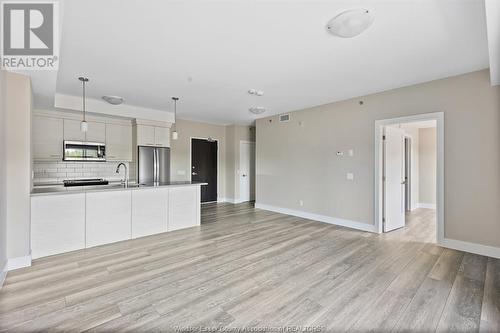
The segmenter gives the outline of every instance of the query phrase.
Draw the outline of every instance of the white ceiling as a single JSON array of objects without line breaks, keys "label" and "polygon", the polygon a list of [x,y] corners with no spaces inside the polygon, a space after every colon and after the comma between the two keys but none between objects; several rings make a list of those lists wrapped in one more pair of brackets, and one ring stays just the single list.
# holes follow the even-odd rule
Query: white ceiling
[{"label": "white ceiling", "polygon": [[[87,93],[90,98],[99,98],[103,95],[118,95],[124,97],[129,105],[172,111],[171,96],[179,96],[178,113],[180,118],[219,123],[250,123],[257,117],[247,110],[254,106],[265,106],[269,111],[258,117],[285,112],[482,69],[489,67],[484,0],[400,0],[332,1],[299,0],[264,1],[260,0],[178,1],[155,0],[143,1],[121,0],[65,0],[59,72],[57,78],[57,94],[78,95],[82,92],[77,77],[84,74],[90,77]],[[325,24],[342,10],[361,7],[371,9],[375,18],[372,27],[360,36],[350,39],[339,38],[326,33]],[[246,94],[252,88],[265,91],[262,97]]]}]

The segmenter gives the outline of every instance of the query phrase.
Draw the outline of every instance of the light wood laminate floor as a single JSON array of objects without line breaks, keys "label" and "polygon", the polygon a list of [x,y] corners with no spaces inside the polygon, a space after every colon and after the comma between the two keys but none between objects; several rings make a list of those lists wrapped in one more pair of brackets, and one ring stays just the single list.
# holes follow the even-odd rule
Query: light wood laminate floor
[{"label": "light wood laminate floor", "polygon": [[251,328],[272,331],[297,325],[335,332],[395,331],[442,332],[454,331],[471,332],[500,332],[500,260],[442,248],[433,244],[435,216],[432,210],[421,209],[410,215],[406,228],[382,235],[362,232],[295,217],[254,209],[251,204],[208,204],[202,208],[202,226],[35,260],[32,267],[10,272],[0,293],[0,331],[172,331],[178,328],[213,328],[221,326],[228,328]]}]

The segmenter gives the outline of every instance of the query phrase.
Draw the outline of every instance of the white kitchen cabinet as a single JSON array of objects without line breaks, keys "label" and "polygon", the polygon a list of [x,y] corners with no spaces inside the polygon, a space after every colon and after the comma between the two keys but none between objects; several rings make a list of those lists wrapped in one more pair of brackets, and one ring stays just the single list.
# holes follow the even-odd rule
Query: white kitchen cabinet
[{"label": "white kitchen cabinet", "polygon": [[105,142],[106,136],[105,124],[103,123],[88,121],[88,132],[82,132],[80,127],[81,121],[79,120],[64,119],[64,140],[75,141],[83,141],[103,143]]},{"label": "white kitchen cabinet", "polygon": [[157,146],[166,147],[170,147],[170,132],[169,128],[161,127],[155,127],[155,145]]},{"label": "white kitchen cabinet", "polygon": [[141,125],[137,125],[136,127],[137,141],[137,145],[140,146],[154,146],[155,144],[155,127],[151,126]]},{"label": "white kitchen cabinet", "polygon": [[87,192],[86,197],[86,247],[90,247],[129,239],[131,238],[131,190],[119,190],[121,191],[97,192]]},{"label": "white kitchen cabinet", "polygon": [[115,124],[106,124],[106,156],[107,160],[114,161],[132,161],[132,128],[131,126]]},{"label": "white kitchen cabinet", "polygon": [[85,133],[80,130],[80,125],[81,121],[68,119],[64,119],[64,140],[67,141],[85,141]]},{"label": "white kitchen cabinet", "polygon": [[157,188],[155,189],[147,189],[132,191],[132,238],[141,237],[161,233],[167,231],[168,207],[168,202],[169,192],[168,188]]},{"label": "white kitchen cabinet", "polygon": [[170,145],[170,132],[169,128],[163,127],[158,127],[146,125],[136,125],[137,145],[140,146],[146,146],[169,147]]},{"label": "white kitchen cabinet", "polygon": [[63,156],[63,120],[61,119],[42,116],[33,116],[33,158],[36,160],[62,160]]},{"label": "white kitchen cabinet", "polygon": [[106,139],[106,127],[105,123],[95,122],[88,121],[88,130],[86,133],[86,141],[91,142],[104,143]]},{"label": "white kitchen cabinet", "polygon": [[37,258],[85,248],[85,193],[78,194],[65,194],[57,195],[37,196],[31,197],[31,240],[32,258]]},{"label": "white kitchen cabinet", "polygon": [[176,230],[200,225],[200,186],[186,186],[184,187],[173,187],[169,189],[168,222],[168,231]]}]

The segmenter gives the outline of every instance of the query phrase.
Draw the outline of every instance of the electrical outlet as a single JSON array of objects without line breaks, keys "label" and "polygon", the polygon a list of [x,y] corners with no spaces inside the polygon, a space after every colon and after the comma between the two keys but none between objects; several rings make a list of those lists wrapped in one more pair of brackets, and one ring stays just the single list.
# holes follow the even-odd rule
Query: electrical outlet
[{"label": "electrical outlet", "polygon": [[305,205],[304,204],[303,200],[299,200],[299,205],[301,206]]},{"label": "electrical outlet", "polygon": [[354,151],[355,150],[351,149],[348,151],[348,155],[351,157],[355,156],[354,155]]},{"label": "electrical outlet", "polygon": [[350,181],[354,180],[354,174],[352,173],[347,173],[347,177],[346,175],[347,180],[352,180]]}]

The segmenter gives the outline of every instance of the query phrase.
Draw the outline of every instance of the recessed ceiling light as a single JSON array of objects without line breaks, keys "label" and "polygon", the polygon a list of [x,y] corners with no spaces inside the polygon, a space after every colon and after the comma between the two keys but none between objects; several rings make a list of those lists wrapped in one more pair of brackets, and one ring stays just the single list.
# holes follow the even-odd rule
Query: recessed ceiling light
[{"label": "recessed ceiling light", "polygon": [[124,102],[124,98],[119,96],[114,96],[106,95],[102,97],[105,101],[113,105],[119,105],[123,103]]},{"label": "recessed ceiling light", "polygon": [[364,9],[351,9],[343,12],[336,16],[328,22],[327,27],[328,31],[333,34],[340,37],[347,38],[351,38],[356,36],[362,33],[372,25],[374,18],[370,10]]},{"label": "recessed ceiling light", "polygon": [[249,89],[251,90],[248,90],[248,92],[250,95],[263,96],[264,94],[264,92],[260,90],[253,89]]},{"label": "recessed ceiling light", "polygon": [[261,114],[265,112],[267,110],[263,107],[253,107],[249,108],[249,111],[254,114]]}]

